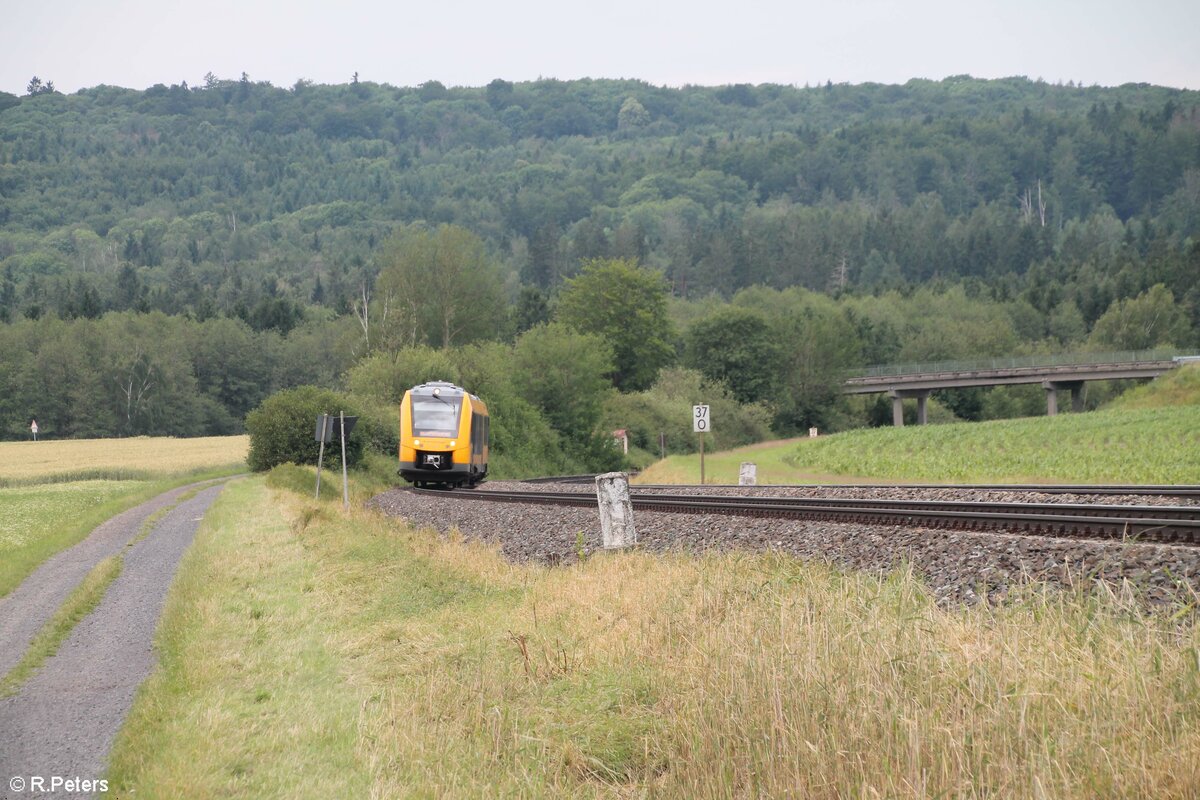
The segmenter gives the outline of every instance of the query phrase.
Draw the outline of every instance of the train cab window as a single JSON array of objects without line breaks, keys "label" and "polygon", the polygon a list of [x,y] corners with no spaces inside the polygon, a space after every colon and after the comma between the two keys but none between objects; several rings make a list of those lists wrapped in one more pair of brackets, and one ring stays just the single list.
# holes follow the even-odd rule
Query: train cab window
[{"label": "train cab window", "polygon": [[461,401],[453,398],[445,399],[438,397],[412,395],[412,432],[414,436],[441,437],[455,437],[458,432],[460,405]]}]

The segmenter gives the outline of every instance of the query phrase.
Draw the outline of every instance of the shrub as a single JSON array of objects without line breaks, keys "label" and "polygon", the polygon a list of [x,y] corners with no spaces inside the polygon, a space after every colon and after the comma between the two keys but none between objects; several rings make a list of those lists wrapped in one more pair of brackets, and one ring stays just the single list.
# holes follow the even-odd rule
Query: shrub
[{"label": "shrub", "polygon": [[707,447],[715,451],[757,442],[770,438],[769,411],[759,404],[739,404],[723,384],[706,381],[699,372],[677,367],[663,369],[655,386],[644,392],[613,395],[606,400],[602,422],[605,430],[626,429],[631,448],[651,454],[659,453],[659,433],[666,434],[667,453],[692,453],[698,448],[698,437],[692,430],[692,406],[696,404],[710,404],[713,423],[712,433],[708,434]]},{"label": "shrub", "polygon": [[[360,416],[360,421],[347,439],[346,452],[347,466],[353,466],[360,460],[365,442],[371,439],[377,424],[359,413],[359,404],[334,391],[310,386],[304,386],[278,392],[264,400],[262,404],[247,415],[246,427],[251,439],[247,461],[253,471],[265,471],[282,463],[317,464],[320,444],[313,438],[318,414],[343,412],[348,416]],[[340,442],[325,447],[325,463],[332,467],[340,467]]]},{"label": "shrub", "polygon": [[380,403],[353,395],[353,402],[358,410],[359,421],[352,435],[361,432],[365,446],[369,451],[390,457],[393,461],[397,460],[399,441],[399,404]]}]

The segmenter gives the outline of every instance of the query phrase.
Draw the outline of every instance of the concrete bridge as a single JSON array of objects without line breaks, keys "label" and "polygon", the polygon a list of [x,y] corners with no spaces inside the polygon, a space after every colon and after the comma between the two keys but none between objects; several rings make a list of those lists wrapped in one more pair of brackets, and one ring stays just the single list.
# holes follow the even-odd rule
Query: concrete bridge
[{"label": "concrete bridge", "polygon": [[930,392],[939,389],[1038,383],[1045,389],[1048,416],[1058,413],[1058,390],[1071,391],[1072,411],[1083,411],[1083,386],[1086,381],[1156,377],[1187,362],[1200,362],[1200,355],[1181,355],[1176,352],[1159,350],[990,359],[975,361],[870,367],[858,371],[843,382],[843,393],[864,394],[887,392],[893,399],[893,421],[896,426],[903,426],[903,401],[907,398],[916,398],[918,424],[926,424],[926,404]]}]

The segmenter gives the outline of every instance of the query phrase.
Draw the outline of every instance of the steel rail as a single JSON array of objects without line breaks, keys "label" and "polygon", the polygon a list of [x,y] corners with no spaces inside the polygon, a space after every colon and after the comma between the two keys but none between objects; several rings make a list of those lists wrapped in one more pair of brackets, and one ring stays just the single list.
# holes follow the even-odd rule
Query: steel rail
[{"label": "steel rail", "polygon": [[[771,489],[918,489],[941,490],[998,491],[1021,493],[1153,496],[1188,497],[1200,498],[1200,485],[1145,485],[1055,484],[1051,485],[1029,484],[906,484],[897,483],[848,484],[761,484],[753,486],[744,486],[736,484],[704,484],[702,488],[723,488],[753,491]],[[662,490],[680,489],[684,484],[637,484],[632,488]],[[570,483],[580,482],[580,476],[576,476]],[[540,482],[553,482],[548,479]]]},{"label": "steel rail", "polygon": [[[882,482],[876,483],[768,484],[746,486],[735,484],[704,484],[703,488],[727,488],[752,491],[768,489],[792,488],[815,489],[921,489],[987,491],[1004,491],[1018,493],[1163,496],[1200,498],[1200,485],[1100,484],[955,484],[920,483],[895,483]],[[524,483],[591,483],[595,477],[594,473],[579,475],[553,476],[525,479]],[[641,489],[668,490],[701,485],[665,484],[636,484],[632,488]]]},{"label": "steel rail", "polygon": [[[1066,537],[1148,541],[1194,545],[1200,544],[1200,509],[1176,507],[1001,503],[944,501],[891,501],[808,498],[759,498],[687,495],[634,494],[630,497],[634,509],[675,513],[712,514],[962,529],[1003,531]],[[450,492],[412,489],[417,493],[449,499],[594,507],[597,501],[593,493],[519,492],[484,490]]]}]

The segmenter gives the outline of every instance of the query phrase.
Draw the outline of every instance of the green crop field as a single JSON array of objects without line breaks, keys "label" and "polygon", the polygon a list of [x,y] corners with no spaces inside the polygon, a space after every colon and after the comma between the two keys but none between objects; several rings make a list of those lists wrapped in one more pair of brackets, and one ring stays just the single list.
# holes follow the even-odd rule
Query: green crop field
[{"label": "green crop field", "polygon": [[914,481],[1200,483],[1200,406],[1177,407],[1111,410],[1076,415],[935,426],[860,430],[794,444],[785,460],[796,467],[844,475],[856,475]]},{"label": "green crop field", "polygon": [[102,522],[148,496],[146,489],[152,482],[141,480],[87,480],[82,481],[0,488],[0,507],[4,510],[0,517],[0,598],[11,591],[46,558],[80,540]]},{"label": "green crop field", "polygon": [[[708,483],[736,483],[739,465],[743,460],[757,463],[759,483],[807,483],[848,480],[930,482],[1051,482],[1200,483],[1200,405],[1164,405],[1162,397],[1191,396],[1182,382],[1171,382],[1155,392],[1143,392],[1111,408],[1090,413],[974,423],[855,430],[834,435],[764,444],[713,454],[706,457],[706,478]],[[642,473],[639,483],[699,482],[699,458],[695,455],[670,457]]]},{"label": "green crop field", "polygon": [[0,488],[0,507],[5,508],[0,518],[0,560],[9,561],[13,553],[29,546],[43,535],[45,531],[68,519],[76,519],[91,509],[131,493],[142,485],[141,481],[90,480],[77,482],[34,486]]}]

